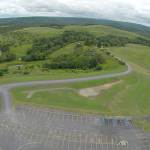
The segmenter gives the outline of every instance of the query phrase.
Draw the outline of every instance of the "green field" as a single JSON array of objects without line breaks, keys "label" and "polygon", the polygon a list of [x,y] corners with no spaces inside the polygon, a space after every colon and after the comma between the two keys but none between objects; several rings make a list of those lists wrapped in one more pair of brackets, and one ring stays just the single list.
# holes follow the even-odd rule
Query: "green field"
[{"label": "green field", "polygon": [[32,44],[26,44],[28,45],[17,46],[19,47],[10,46],[10,51],[16,53],[16,55],[25,55],[28,49],[28,48],[32,48]]},{"label": "green field", "polygon": [[17,101],[29,103],[32,103],[44,105],[49,105],[66,107],[70,108],[70,110],[73,108],[77,109],[86,110],[90,110],[97,113],[101,115],[126,116],[140,117],[144,117],[148,115],[150,111],[150,103],[149,99],[150,95],[149,88],[150,90],[150,81],[146,75],[135,72],[132,73],[128,75],[120,77],[124,82],[116,85],[111,88],[104,91],[102,95],[98,97],[93,100],[80,96],[76,91],[72,90],[65,90],[47,91],[37,92],[33,94],[32,98],[26,98],[27,94],[28,93],[20,93],[21,91],[28,90],[38,89],[42,88],[59,87],[70,87],[76,89],[78,89],[86,87],[90,87],[100,85],[107,83],[112,82],[119,80],[119,78],[104,79],[102,80],[84,82],[67,84],[59,85],[35,87],[29,87],[15,88],[11,90],[14,100]]},{"label": "green field", "polygon": [[140,45],[136,44],[127,44],[126,47],[110,47],[109,50],[110,52],[124,60],[124,61],[129,62],[135,63],[137,65],[141,67],[150,71],[150,47]]},{"label": "green field", "polygon": [[140,36],[140,35],[130,32],[121,30],[106,26],[98,25],[93,25],[89,26],[66,26],[65,29],[75,29],[77,31],[87,31],[92,34],[98,37],[101,36],[109,35],[124,36],[130,38],[134,38],[138,36]]}]

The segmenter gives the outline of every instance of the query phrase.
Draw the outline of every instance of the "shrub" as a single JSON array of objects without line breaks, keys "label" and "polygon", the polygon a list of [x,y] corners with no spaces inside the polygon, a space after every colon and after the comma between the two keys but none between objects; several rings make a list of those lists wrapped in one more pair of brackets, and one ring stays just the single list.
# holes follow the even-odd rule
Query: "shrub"
[{"label": "shrub", "polygon": [[112,54],[110,52],[106,52],[107,56],[108,55]]},{"label": "shrub", "polygon": [[24,71],[23,74],[24,75],[28,75],[30,73],[28,71]]},{"label": "shrub", "polygon": [[102,70],[102,66],[100,65],[99,64],[96,68],[96,70]]},{"label": "shrub", "polygon": [[118,60],[119,62],[119,64],[124,65],[125,65],[125,62],[124,62],[120,60]]},{"label": "shrub", "polygon": [[3,74],[3,71],[1,69],[0,71],[0,76],[4,75]]},{"label": "shrub", "polygon": [[13,71],[13,74],[19,73],[17,71]]}]

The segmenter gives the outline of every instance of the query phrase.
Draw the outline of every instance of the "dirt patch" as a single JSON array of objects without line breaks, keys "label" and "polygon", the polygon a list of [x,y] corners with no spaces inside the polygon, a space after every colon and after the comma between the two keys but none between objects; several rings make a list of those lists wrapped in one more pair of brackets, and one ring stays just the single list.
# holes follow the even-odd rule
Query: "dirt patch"
[{"label": "dirt patch", "polygon": [[27,98],[31,98],[32,96],[35,92],[32,92],[28,93],[29,94],[25,97]]},{"label": "dirt patch", "polygon": [[91,99],[93,99],[98,96],[102,94],[102,93],[105,89],[109,89],[109,88],[113,87],[113,85],[120,83],[124,82],[122,81],[124,80],[121,80],[116,82],[110,83],[103,85],[92,87],[80,89],[77,91],[79,95],[90,98]]}]

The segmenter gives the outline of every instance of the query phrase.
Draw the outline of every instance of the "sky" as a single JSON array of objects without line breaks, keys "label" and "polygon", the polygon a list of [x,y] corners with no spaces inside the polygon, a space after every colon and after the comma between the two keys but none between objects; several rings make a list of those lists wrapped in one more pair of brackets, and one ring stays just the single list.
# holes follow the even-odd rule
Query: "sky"
[{"label": "sky", "polygon": [[150,0],[0,0],[0,18],[20,17],[37,16],[61,17],[79,17],[90,18],[105,19],[128,22],[136,23],[145,25],[150,26]]}]

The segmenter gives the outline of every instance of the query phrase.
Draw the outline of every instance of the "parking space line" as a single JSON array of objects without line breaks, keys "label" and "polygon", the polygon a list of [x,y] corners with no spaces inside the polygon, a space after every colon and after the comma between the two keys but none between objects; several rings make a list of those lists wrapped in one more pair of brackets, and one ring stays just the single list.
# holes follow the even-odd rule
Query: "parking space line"
[{"label": "parking space line", "polygon": [[116,141],[118,150],[119,150],[117,139],[117,138],[116,136]]},{"label": "parking space line", "polygon": [[62,147],[63,150],[63,148],[64,142],[66,134],[66,130],[64,136]]},{"label": "parking space line", "polygon": [[48,141],[51,130],[49,130],[49,135],[48,133],[47,139],[45,145],[46,146],[47,145],[47,141]]},{"label": "parking space line", "polygon": [[102,136],[101,134],[101,138],[102,150],[103,150],[103,144],[102,140]]},{"label": "parking space line", "polygon": [[75,146],[76,138],[76,134],[75,132],[75,137],[74,144],[74,148],[75,150]]},{"label": "parking space line", "polygon": [[60,113],[59,112],[58,115],[59,113],[58,118],[59,121]]},{"label": "parking space line", "polygon": [[51,146],[52,146],[55,135],[56,130],[55,129],[54,134],[52,139]]},{"label": "parking space line", "polygon": [[38,137],[39,136],[41,135],[39,135],[41,128],[40,126],[40,131],[39,129],[37,134],[32,134],[36,136],[35,143]]},{"label": "parking space line", "polygon": [[72,123],[73,121],[73,114],[72,116]]},{"label": "parking space line", "polygon": [[47,112],[47,111],[46,112],[44,116],[45,119]]},{"label": "parking space line", "polygon": [[26,115],[28,115],[31,110],[32,109],[29,109]]},{"label": "parking space line", "polygon": [[68,113],[67,121],[68,121],[69,115]]},{"label": "parking space line", "polygon": [[64,119],[64,113],[63,115],[62,122]]},{"label": "parking space line", "polygon": [[38,114],[39,110],[38,109],[35,115],[36,116]]},{"label": "parking space line", "polygon": [[30,132],[30,128],[31,129],[30,127],[25,137],[24,141],[25,141],[27,136]]},{"label": "parking space line", "polygon": [[80,135],[80,143],[79,150],[81,149],[81,132]]},{"label": "parking space line", "polygon": [[31,115],[33,115],[33,114],[35,110],[34,108]]},{"label": "parking space line", "polygon": [[23,108],[24,107],[19,107],[22,109],[19,111],[20,114],[21,112]]},{"label": "parking space line", "polygon": [[57,143],[56,147],[57,149],[58,145],[60,137],[61,131],[60,131]]},{"label": "parking space line", "polygon": [[40,143],[40,145],[42,141],[45,133],[45,129],[44,132],[42,135],[42,137]]},{"label": "parking space line", "polygon": [[97,150],[97,133],[96,135],[96,150]]},{"label": "parking space line", "polygon": [[40,118],[43,112],[44,111],[42,111],[40,115]]},{"label": "parking space line", "polygon": [[50,119],[51,113],[50,111],[49,117]]},{"label": "parking space line", "polygon": [[146,146],[139,146],[142,147],[149,147],[149,145],[144,145]]},{"label": "parking space line", "polygon": [[[1,135],[2,135],[7,128],[6,126],[9,124],[10,120],[7,122],[7,123],[1,126]],[[4,130],[2,128],[5,127]]]},{"label": "parking space line", "polygon": [[53,120],[55,117],[56,113],[54,113]]},{"label": "parking space line", "polygon": [[32,133],[29,141],[30,142],[36,129],[37,128],[35,128]]},{"label": "parking space line", "polygon": [[[12,130],[12,132],[9,137],[10,138],[14,132],[14,130]],[[14,129],[16,129],[18,125],[16,125]]]},{"label": "parking space line", "polygon": [[6,136],[10,130],[11,128],[10,126],[9,129],[5,135]]},{"label": "parking space line", "polygon": [[71,131],[70,133],[68,146],[68,150],[69,150],[70,139],[71,137]]},{"label": "parking space line", "polygon": [[91,150],[92,150],[92,133],[91,135]]},{"label": "parking space line", "polygon": [[107,150],[108,150],[108,145],[107,140],[107,136],[106,134],[106,138]]},{"label": "parking space line", "polygon": [[[111,134],[111,143],[113,141],[112,136]],[[114,141],[112,144],[112,150],[114,150],[113,146],[114,144],[113,145]]]}]

